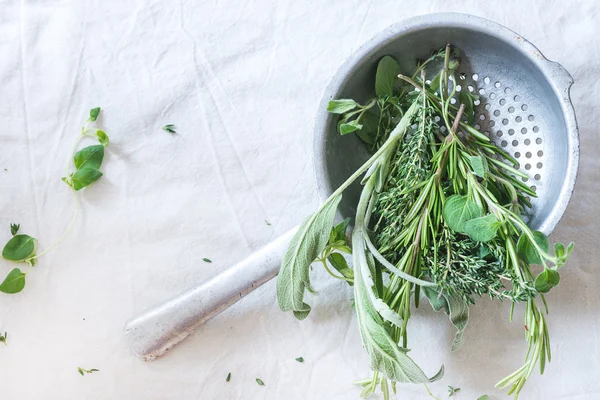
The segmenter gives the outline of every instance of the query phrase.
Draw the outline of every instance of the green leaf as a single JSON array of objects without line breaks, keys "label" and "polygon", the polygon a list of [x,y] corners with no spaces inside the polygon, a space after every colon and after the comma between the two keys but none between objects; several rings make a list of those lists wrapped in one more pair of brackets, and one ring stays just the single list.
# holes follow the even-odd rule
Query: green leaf
[{"label": "green leaf", "polygon": [[347,218],[333,228],[330,234],[329,243],[331,245],[339,241],[342,241],[344,245],[346,242],[346,231],[350,221],[350,218]]},{"label": "green leaf", "polygon": [[256,378],[256,380],[257,384],[261,386],[265,386],[265,384],[260,378]]},{"label": "green leaf", "polygon": [[[542,264],[542,257],[527,236],[528,235],[523,234],[519,239],[517,243],[517,252],[520,257],[529,264]],[[547,254],[549,246],[548,240],[543,233],[538,231],[533,232],[533,237],[537,245]]]},{"label": "green leaf", "polygon": [[163,125],[162,129],[167,132],[172,134],[176,134],[176,126],[172,124],[168,124],[164,126]]},{"label": "green leaf", "polygon": [[379,121],[379,116],[371,112],[365,112],[360,118],[360,123],[362,124],[362,128],[356,131],[356,135],[364,142],[370,145],[374,143],[377,132]]},{"label": "green leaf", "polygon": [[557,243],[555,243],[554,248],[555,257],[560,258],[561,258],[564,256],[565,252],[565,248],[563,244],[559,242]]},{"label": "green leaf", "polygon": [[536,278],[534,284],[535,289],[540,293],[548,293],[551,289],[559,284],[560,278],[558,271],[551,269],[545,268]]},{"label": "green leaf", "polygon": [[349,133],[357,131],[362,128],[362,125],[357,122],[357,120],[353,120],[345,123],[340,124],[339,130],[342,135],[345,135]]},{"label": "green leaf", "polygon": [[303,363],[304,361],[303,357],[299,357],[295,359],[297,362]]},{"label": "green leaf", "polygon": [[[343,276],[348,279],[354,279],[354,271],[348,267],[348,264],[345,258],[339,253],[331,253],[327,259],[334,268]],[[348,283],[351,285],[353,283]]]},{"label": "green leaf", "polygon": [[83,169],[78,169],[75,173],[71,175],[71,180],[73,189],[77,191],[83,188],[88,186],[99,179],[103,174],[96,169],[90,168],[81,168]]},{"label": "green leaf", "polygon": [[96,121],[101,109],[100,107],[96,107],[96,108],[91,109],[89,114],[90,116],[90,121]]},{"label": "green leaf", "polygon": [[103,159],[104,155],[104,145],[94,145],[86,147],[79,151],[75,153],[74,158],[74,164],[77,169],[82,169],[86,168],[98,170],[102,164]]},{"label": "green leaf", "polygon": [[421,289],[429,301],[433,309],[437,312],[443,310],[448,316],[452,324],[457,330],[453,341],[451,350],[456,351],[462,346],[464,338],[464,332],[468,322],[469,314],[469,310],[467,302],[458,294],[449,295],[445,294],[440,295],[438,291],[430,287],[421,287]]},{"label": "green leaf", "polygon": [[341,99],[337,100],[330,100],[327,106],[327,111],[334,114],[342,114],[355,109],[358,105],[354,100],[350,99]]},{"label": "green leaf", "polygon": [[463,233],[465,228],[464,226],[466,222],[474,218],[477,218],[481,216],[481,210],[477,204],[465,196],[454,195],[447,198],[443,208],[443,215],[445,223],[454,231],[459,233]]},{"label": "green leaf", "polygon": [[22,291],[25,285],[25,278],[26,274],[22,272],[19,268],[14,268],[6,277],[0,285],[0,291],[9,294],[14,294]]},{"label": "green leaf", "polygon": [[203,258],[202,260],[207,263],[212,263],[212,260],[207,258]]},{"label": "green leaf", "polygon": [[396,82],[400,69],[398,63],[390,56],[384,56],[378,63],[375,81],[375,92],[378,97],[387,96],[392,96],[394,83]]},{"label": "green leaf", "polygon": [[464,114],[467,118],[467,121],[469,125],[473,124],[475,116],[474,97],[470,92],[466,90],[462,90],[459,94],[459,102],[465,105]]},{"label": "green leaf", "polygon": [[431,81],[430,85],[429,85],[432,91],[433,90],[435,92],[439,89],[441,80],[442,72],[441,70]]},{"label": "green leaf", "polygon": [[229,372],[226,378],[226,382],[229,382],[231,378],[231,372]]},{"label": "green leaf", "polygon": [[493,214],[487,214],[487,215],[469,220],[464,223],[464,233],[468,235],[472,240],[479,242],[486,242],[495,238],[498,230],[500,228],[501,224]]},{"label": "green leaf", "polygon": [[12,224],[11,222],[10,227],[10,231],[12,236],[15,236],[18,232],[20,228],[20,224]]},{"label": "green leaf", "polygon": [[327,244],[337,208],[342,196],[340,194],[327,200],[318,211],[309,217],[300,227],[292,239],[288,248],[283,258],[281,268],[277,278],[276,289],[278,303],[282,311],[293,311],[295,316],[299,319],[304,319],[310,313],[310,306],[303,301],[305,289],[310,286],[309,271],[309,266],[316,259]]},{"label": "green leaf", "polygon": [[474,173],[478,176],[484,179],[487,167],[487,166],[484,159],[480,156],[469,156],[469,161]]},{"label": "green leaf", "polygon": [[80,375],[84,376],[84,372],[82,368],[80,367],[78,367],[78,371]]},{"label": "green leaf", "polygon": [[476,400],[489,400],[489,396],[487,395],[483,395],[481,396]]},{"label": "green leaf", "polygon": [[36,239],[24,234],[19,234],[12,237],[5,246],[2,252],[2,257],[10,261],[22,261],[34,254],[36,246]]},{"label": "green leaf", "polygon": [[355,277],[354,293],[355,297],[355,306],[362,342],[371,359],[371,368],[384,374],[388,379],[399,382],[428,383],[443,377],[443,365],[437,374],[429,379],[418,365],[406,354],[408,350],[399,347],[397,341],[393,340],[382,318],[386,318],[398,324],[399,315],[392,316],[394,311],[389,308],[384,312],[385,303],[380,299],[376,297],[373,291],[373,272],[370,271],[368,258],[365,253],[364,233],[356,230],[353,234],[353,254]]},{"label": "green leaf", "polygon": [[453,397],[456,393],[460,392],[461,388],[454,387],[449,385],[448,387],[449,397]]},{"label": "green leaf", "polygon": [[96,135],[98,138],[100,144],[105,147],[109,145],[109,139],[106,133],[102,130],[97,130]]}]

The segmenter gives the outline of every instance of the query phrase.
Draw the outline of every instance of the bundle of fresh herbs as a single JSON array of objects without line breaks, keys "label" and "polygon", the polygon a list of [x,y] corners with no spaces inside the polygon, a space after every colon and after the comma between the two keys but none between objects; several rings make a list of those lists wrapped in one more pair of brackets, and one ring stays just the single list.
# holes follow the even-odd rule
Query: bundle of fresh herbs
[{"label": "bundle of fresh herbs", "polygon": [[[372,153],[371,157],[304,222],[293,239],[283,260],[277,282],[277,295],[280,308],[303,320],[309,313],[311,307],[303,301],[305,290],[310,290],[309,266],[318,260],[329,273],[353,286],[355,307],[362,341],[371,358],[372,378],[357,382],[364,387],[361,395],[368,396],[380,387],[386,400],[397,382],[429,383],[443,376],[443,366],[437,374],[429,378],[408,355],[408,328],[412,302],[417,308],[423,295],[436,311],[443,310],[457,330],[451,349],[457,350],[462,343],[470,305],[482,296],[511,301],[510,320],[516,303],[525,305],[524,331],[528,346],[524,365],[496,384],[517,396],[537,364],[542,374],[550,356],[549,333],[545,316],[548,311],[544,296],[559,282],[559,268],[563,266],[573,246],[556,243],[552,254],[545,234],[530,229],[522,218],[536,192],[522,182],[529,177],[518,169],[517,161],[493,144],[488,137],[473,127],[477,96],[467,91],[456,92],[458,61],[449,45],[419,64],[412,77],[399,75],[399,66],[391,56],[383,57],[378,64],[375,86],[376,97],[364,105],[350,99],[332,100],[327,111],[340,115],[339,130],[341,134],[356,133]],[[334,217],[344,189],[361,176],[363,187],[356,213],[350,247],[346,241],[347,220],[333,227]],[[342,253],[352,254],[353,268],[349,267]],[[541,270],[535,275],[531,265],[541,265]]]}]

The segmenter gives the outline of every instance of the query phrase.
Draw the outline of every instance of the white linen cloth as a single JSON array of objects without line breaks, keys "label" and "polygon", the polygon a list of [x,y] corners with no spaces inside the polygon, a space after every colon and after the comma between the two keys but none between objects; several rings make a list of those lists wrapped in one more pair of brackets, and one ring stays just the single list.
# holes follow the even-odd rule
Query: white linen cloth
[{"label": "white linen cloth", "polygon": [[[125,321],[136,313],[209,278],[300,221],[318,205],[312,166],[312,121],[324,87],[339,66],[352,51],[388,25],[414,15],[446,11],[465,12],[489,18],[511,28],[538,46],[547,57],[563,64],[576,79],[571,93],[579,121],[582,154],[577,187],[568,209],[552,239],[576,242],[576,248],[562,274],[561,285],[548,296],[553,359],[543,377],[535,373],[520,398],[586,400],[600,398],[599,244],[600,152],[598,108],[600,101],[600,1],[398,1],[352,0],[337,2],[211,0],[207,1],[0,1],[0,242],[6,243],[11,222],[21,223],[21,231],[38,238],[42,249],[52,244],[68,225],[74,207],[68,190],[60,179],[73,142],[90,107],[102,106],[101,125],[111,138],[100,181],[80,193],[81,211],[70,235],[28,272],[25,290],[17,295],[0,295],[0,332],[8,331],[8,347],[0,346],[0,392],[3,399],[357,399],[360,390],[350,382],[369,376],[368,358],[361,346],[348,287],[319,272],[312,274],[317,296],[309,296],[314,312],[302,323],[277,308],[273,281],[262,287],[158,361],[146,364],[134,358],[123,342],[122,329]],[[519,310],[512,324],[508,322],[508,305],[482,301],[472,308],[464,347],[455,355],[449,352],[453,329],[446,317],[424,305],[411,320],[410,353],[429,375],[445,363],[446,377],[429,387],[440,398],[447,397],[447,384],[461,388],[455,399],[475,399],[486,392],[493,399],[507,398],[492,385],[521,365],[525,349]],[[399,385],[398,399],[430,399],[423,386]],[[175,136],[160,130],[168,122],[178,126]],[[14,266],[1,260],[0,279]],[[81,377],[76,367],[101,370]],[[254,378],[261,378],[266,386],[257,385]]]}]

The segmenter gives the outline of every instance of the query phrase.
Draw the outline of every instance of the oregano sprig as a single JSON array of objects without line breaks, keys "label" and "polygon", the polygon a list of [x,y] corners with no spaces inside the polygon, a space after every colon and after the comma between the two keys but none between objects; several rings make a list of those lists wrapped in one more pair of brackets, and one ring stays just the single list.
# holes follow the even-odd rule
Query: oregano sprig
[{"label": "oregano sprig", "polygon": [[[74,143],[72,154],[73,159],[68,160],[66,168],[66,176],[61,179],[70,187],[74,201],[74,214],[67,229],[54,244],[37,254],[38,240],[26,234],[19,234],[20,224],[10,224],[11,237],[2,250],[2,257],[8,261],[28,263],[32,268],[39,258],[60,244],[71,230],[77,217],[79,208],[79,201],[76,192],[96,182],[103,175],[100,171],[104,157],[105,148],[109,143],[108,135],[102,129],[97,129],[94,125],[101,112],[100,106],[90,110],[89,117],[84,123]],[[22,291],[25,285],[26,273],[15,267],[0,284],[0,291],[5,293],[12,294]],[[92,138],[98,141],[99,145],[90,145],[76,152],[79,143],[85,138]],[[72,172],[71,165],[75,166]]]}]

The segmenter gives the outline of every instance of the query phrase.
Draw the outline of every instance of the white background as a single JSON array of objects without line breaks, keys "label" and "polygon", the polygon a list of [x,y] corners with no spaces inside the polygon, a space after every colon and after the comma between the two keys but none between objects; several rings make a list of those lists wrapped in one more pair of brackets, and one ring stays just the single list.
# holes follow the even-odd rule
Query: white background
[{"label": "white background", "polygon": [[[210,323],[163,359],[148,364],[134,358],[123,343],[122,328],[128,318],[149,306],[204,281],[300,221],[318,205],[311,158],[312,122],[324,86],[349,53],[388,25],[413,15],[452,10],[486,17],[511,28],[537,45],[548,58],[561,62],[575,77],[572,95],[579,122],[582,146],[580,172],[574,197],[553,238],[578,242],[559,286],[549,297],[553,360],[543,377],[534,374],[521,399],[600,399],[600,341],[598,247],[600,176],[598,105],[600,101],[600,1],[383,1],[353,0],[333,2],[212,0],[208,1],[0,1],[0,241],[9,240],[9,222],[17,222],[46,248],[67,228],[73,206],[69,191],[60,180],[74,139],[90,107],[103,106],[101,124],[112,139],[100,182],[80,193],[83,210],[68,238],[28,273],[26,289],[18,295],[0,295],[0,331],[8,331],[8,347],[0,346],[0,397],[7,399],[358,399],[359,390],[350,382],[368,376],[368,360],[361,346],[350,302],[350,289],[316,272],[313,283],[320,295],[309,299],[315,311],[302,323],[279,311],[271,282]],[[506,397],[492,385],[521,364],[525,348],[520,319],[507,323],[508,305],[483,301],[473,308],[464,346],[456,355],[449,352],[453,331],[446,318],[422,307],[411,320],[412,356],[431,374],[444,362],[447,372],[442,381],[429,386],[438,397],[447,399],[447,384],[463,388],[457,399],[474,399],[487,392],[494,400]],[[422,386],[400,386],[401,399],[429,399]],[[101,369],[96,374],[80,377],[76,367]],[[159,129],[167,123],[178,125],[176,136]],[[2,276],[14,267],[4,260],[0,265]],[[262,388],[254,382],[258,376],[267,384]],[[293,360],[303,355],[304,365]]]}]

